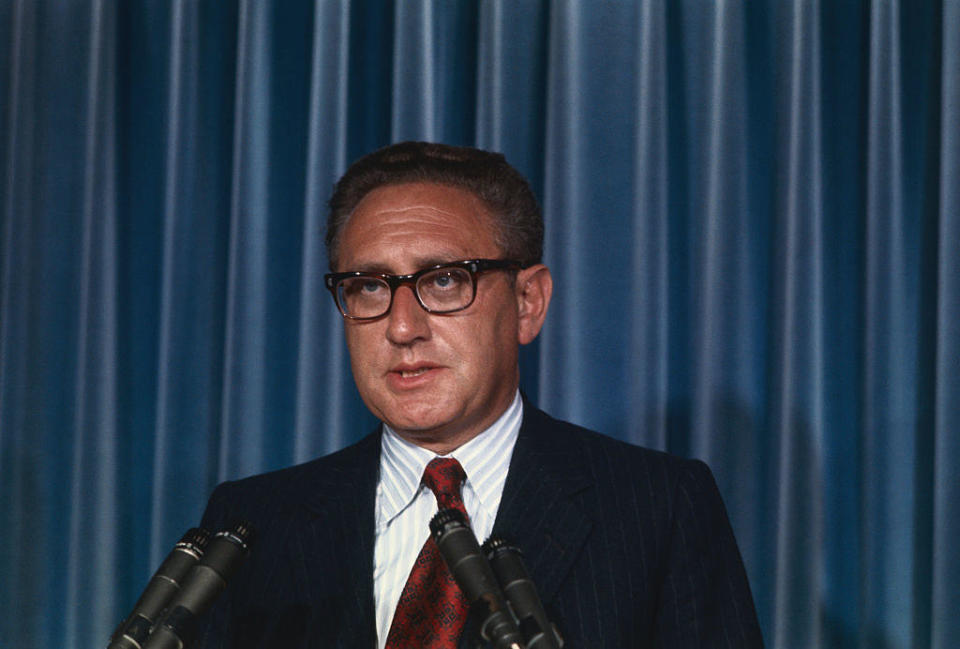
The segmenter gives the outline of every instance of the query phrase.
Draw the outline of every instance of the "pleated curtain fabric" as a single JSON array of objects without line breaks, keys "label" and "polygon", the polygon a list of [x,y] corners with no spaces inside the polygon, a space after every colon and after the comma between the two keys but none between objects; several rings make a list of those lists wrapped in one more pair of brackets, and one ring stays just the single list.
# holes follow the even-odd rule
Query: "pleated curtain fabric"
[{"label": "pleated curtain fabric", "polygon": [[544,207],[554,299],[542,336],[521,352],[522,387],[532,401],[552,414],[629,441],[708,461],[714,470],[744,556],[767,645],[779,649],[960,647],[960,453],[960,30],[960,3],[950,0],[773,1],[407,0],[403,2],[247,0],[197,2],[7,0],[0,4],[0,586],[0,648],[101,647],[174,542],[197,521],[215,483],[303,461],[345,446],[374,427],[352,384],[340,317],[322,285],[324,205],[334,181],[352,159],[387,142],[421,138],[499,150],[530,179]]}]

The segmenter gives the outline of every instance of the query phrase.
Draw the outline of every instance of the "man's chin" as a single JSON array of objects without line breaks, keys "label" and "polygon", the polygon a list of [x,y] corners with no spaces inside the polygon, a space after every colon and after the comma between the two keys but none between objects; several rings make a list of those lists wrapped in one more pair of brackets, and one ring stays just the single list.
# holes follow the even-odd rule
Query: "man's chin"
[{"label": "man's chin", "polygon": [[462,421],[464,414],[462,407],[458,407],[456,399],[450,399],[453,387],[445,386],[443,390],[432,386],[428,389],[421,389],[402,391],[387,390],[381,393],[371,409],[381,420],[385,422],[395,431],[419,437],[430,436],[443,436],[448,430],[456,427],[456,423]]},{"label": "man's chin", "polygon": [[452,427],[448,421],[428,419],[400,419],[386,420],[390,428],[406,439],[440,441],[456,435],[456,431]]},{"label": "man's chin", "polygon": [[432,413],[428,416],[411,416],[383,418],[387,425],[403,439],[421,447],[427,448],[439,454],[444,454],[456,448],[472,438],[476,434],[464,428],[459,418],[441,416],[437,413]]}]

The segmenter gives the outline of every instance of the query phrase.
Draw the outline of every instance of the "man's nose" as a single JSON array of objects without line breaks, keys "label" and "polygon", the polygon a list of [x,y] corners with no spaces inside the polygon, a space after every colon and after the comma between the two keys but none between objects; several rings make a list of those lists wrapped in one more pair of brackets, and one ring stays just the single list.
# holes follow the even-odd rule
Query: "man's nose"
[{"label": "man's nose", "polygon": [[395,344],[409,344],[419,339],[428,339],[430,332],[428,319],[430,314],[423,309],[419,303],[412,287],[403,285],[396,289],[388,318],[387,337],[389,341]]}]

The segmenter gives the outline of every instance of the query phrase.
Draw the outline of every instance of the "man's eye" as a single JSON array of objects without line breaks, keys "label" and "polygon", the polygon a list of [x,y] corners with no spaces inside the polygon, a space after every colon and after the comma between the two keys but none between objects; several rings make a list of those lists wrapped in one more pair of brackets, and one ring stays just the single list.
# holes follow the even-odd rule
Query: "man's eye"
[{"label": "man's eye", "polygon": [[452,272],[441,272],[436,275],[433,280],[434,285],[439,288],[449,288],[457,284],[458,279]]},{"label": "man's eye", "polygon": [[387,287],[381,282],[371,278],[355,278],[351,281],[344,282],[343,287],[343,292],[347,297],[364,298],[380,295]]}]

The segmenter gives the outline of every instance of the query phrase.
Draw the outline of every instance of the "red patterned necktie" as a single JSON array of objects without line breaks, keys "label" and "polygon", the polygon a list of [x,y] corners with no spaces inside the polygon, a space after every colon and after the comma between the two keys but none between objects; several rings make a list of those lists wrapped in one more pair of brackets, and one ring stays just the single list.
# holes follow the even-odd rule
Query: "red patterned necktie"
[{"label": "red patterned necktie", "polygon": [[[469,605],[453,578],[431,535],[426,542],[416,560],[400,597],[388,635],[385,649],[452,649],[456,647]],[[422,482],[434,492],[440,509],[453,508],[467,516],[460,491],[465,474],[459,462],[452,458],[435,458],[426,466]]]}]

